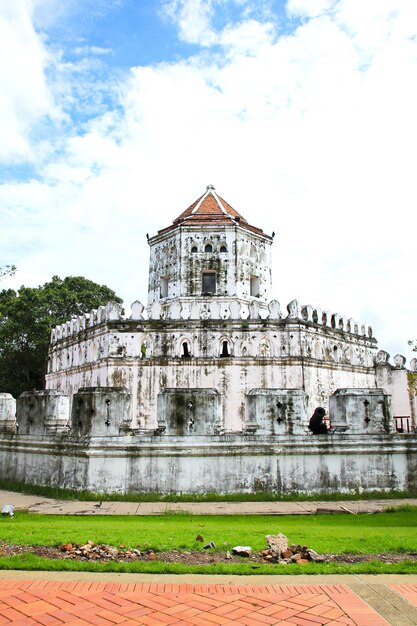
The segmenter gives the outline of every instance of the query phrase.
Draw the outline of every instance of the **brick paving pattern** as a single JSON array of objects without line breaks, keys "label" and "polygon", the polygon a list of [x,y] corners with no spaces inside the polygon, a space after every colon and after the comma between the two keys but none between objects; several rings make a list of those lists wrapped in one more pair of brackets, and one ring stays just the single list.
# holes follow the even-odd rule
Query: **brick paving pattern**
[{"label": "brick paving pattern", "polygon": [[[0,580],[0,625],[9,624],[16,626],[112,626],[116,625],[131,626],[143,625],[148,626],[220,626],[228,624],[236,626],[264,626],[277,624],[284,626],[388,626],[387,622],[344,584],[289,585],[252,585],[127,583],[79,582],[35,580]],[[410,591],[417,599],[417,585],[392,585],[401,594],[400,588],[414,588]]]},{"label": "brick paving pattern", "polygon": [[388,586],[401,596],[409,602],[414,606],[417,607],[417,584],[393,584]]}]

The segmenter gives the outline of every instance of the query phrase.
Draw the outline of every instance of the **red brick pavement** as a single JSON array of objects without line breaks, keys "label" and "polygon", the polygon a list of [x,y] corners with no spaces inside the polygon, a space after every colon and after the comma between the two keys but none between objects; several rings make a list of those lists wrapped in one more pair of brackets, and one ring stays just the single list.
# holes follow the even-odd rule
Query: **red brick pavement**
[{"label": "red brick pavement", "polygon": [[[125,626],[222,626],[228,624],[236,626],[265,626],[277,624],[284,626],[388,626],[387,622],[345,585],[244,585],[129,583],[111,583],[32,580],[0,580],[0,626],[10,624],[17,626],[114,626],[119,624]],[[395,590],[402,593],[399,587],[413,588],[414,598],[417,594],[417,585],[395,585]]]},{"label": "red brick pavement", "polygon": [[414,606],[417,607],[417,584],[393,584],[389,585],[391,589],[398,593]]}]

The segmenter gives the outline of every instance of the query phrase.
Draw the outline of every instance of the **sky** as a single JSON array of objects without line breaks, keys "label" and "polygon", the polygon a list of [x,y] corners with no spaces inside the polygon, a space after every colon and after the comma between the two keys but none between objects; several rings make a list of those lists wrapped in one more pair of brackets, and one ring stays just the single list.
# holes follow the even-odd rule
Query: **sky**
[{"label": "sky", "polygon": [[165,227],[213,184],[217,193],[254,225],[275,236],[273,248],[273,294],[284,310],[292,299],[370,324],[382,350],[414,358],[407,341],[417,338],[416,292],[417,4],[415,0],[23,0],[0,0],[0,266],[16,264],[17,275],[3,280],[0,287],[39,286],[54,276],[83,276],[112,288],[124,299],[127,312],[136,298],[146,304],[149,252],[146,237]]}]

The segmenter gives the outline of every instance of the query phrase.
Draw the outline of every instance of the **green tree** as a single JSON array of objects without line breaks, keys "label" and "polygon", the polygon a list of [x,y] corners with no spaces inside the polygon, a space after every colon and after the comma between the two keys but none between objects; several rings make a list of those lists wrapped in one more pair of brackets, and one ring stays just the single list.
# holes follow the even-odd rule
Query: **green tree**
[{"label": "green tree", "polygon": [[17,292],[11,289],[0,291],[0,391],[10,393],[16,398],[23,390],[43,389],[46,370],[47,356],[51,329],[75,316],[91,310],[110,301],[122,302],[115,292],[106,286],[100,285],[82,277],[68,277],[64,279],[54,276],[50,282],[36,288],[21,287]]},{"label": "green tree", "polygon": [[14,265],[7,265],[3,267],[0,267],[0,279],[6,276],[12,276],[15,274],[16,270],[16,266]]}]

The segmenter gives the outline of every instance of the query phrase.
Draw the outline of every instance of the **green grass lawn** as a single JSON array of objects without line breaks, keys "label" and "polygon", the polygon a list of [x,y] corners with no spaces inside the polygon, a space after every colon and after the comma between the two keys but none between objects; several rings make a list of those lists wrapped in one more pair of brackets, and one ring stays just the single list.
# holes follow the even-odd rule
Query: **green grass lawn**
[{"label": "green grass lawn", "polygon": [[[403,507],[400,511],[363,515],[335,515],[274,517],[270,516],[196,516],[177,514],[158,516],[53,516],[17,513],[15,518],[0,517],[0,540],[8,543],[32,545],[59,545],[63,543],[84,543],[90,540],[117,546],[122,544],[128,547],[152,548],[156,551],[175,549],[184,550],[201,550],[203,545],[195,540],[198,533],[206,542],[213,541],[217,550],[226,551],[237,545],[250,545],[255,552],[266,547],[265,535],[281,532],[289,537],[289,542],[307,545],[320,553],[343,553],[366,554],[417,552],[417,507]],[[241,564],[217,564],[201,566],[188,566],[180,564],[166,564],[158,562],[106,563],[79,562],[64,560],[49,561],[29,554],[16,557],[0,557],[0,569],[44,569],[170,573],[270,574],[285,573],[417,573],[417,563],[407,562],[392,565],[376,562],[351,565],[332,563],[299,566],[259,565],[243,559]]]}]

